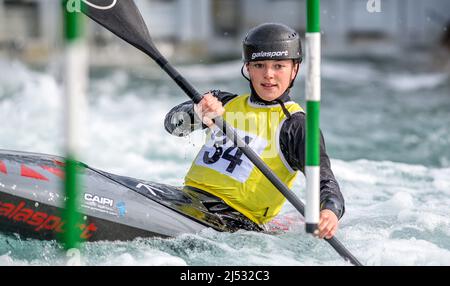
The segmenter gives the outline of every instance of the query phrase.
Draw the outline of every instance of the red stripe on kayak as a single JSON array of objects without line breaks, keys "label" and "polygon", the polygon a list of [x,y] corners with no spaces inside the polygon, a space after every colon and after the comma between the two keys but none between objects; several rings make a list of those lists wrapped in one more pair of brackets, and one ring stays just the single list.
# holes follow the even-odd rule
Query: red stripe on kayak
[{"label": "red stripe on kayak", "polygon": [[64,179],[64,172],[62,170],[55,168],[46,166],[42,166],[40,167],[55,175],[63,179]]},{"label": "red stripe on kayak", "polygon": [[59,166],[64,167],[65,167],[65,163],[61,162],[57,160],[53,160],[53,162]]},{"label": "red stripe on kayak", "polygon": [[3,161],[0,161],[0,172],[5,173],[3,174],[7,174],[7,171],[6,166]]},{"label": "red stripe on kayak", "polygon": [[40,180],[48,181],[48,178],[29,168],[22,164],[21,167],[21,176],[26,177],[32,178]]}]

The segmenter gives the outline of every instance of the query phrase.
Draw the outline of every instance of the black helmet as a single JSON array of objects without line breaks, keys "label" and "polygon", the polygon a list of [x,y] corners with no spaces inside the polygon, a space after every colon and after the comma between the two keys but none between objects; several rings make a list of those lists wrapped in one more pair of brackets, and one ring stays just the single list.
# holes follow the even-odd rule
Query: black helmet
[{"label": "black helmet", "polygon": [[277,60],[292,59],[301,62],[302,56],[301,40],[299,34],[294,30],[284,24],[274,23],[266,23],[255,27],[248,32],[243,42],[243,60],[246,62],[262,60]]}]

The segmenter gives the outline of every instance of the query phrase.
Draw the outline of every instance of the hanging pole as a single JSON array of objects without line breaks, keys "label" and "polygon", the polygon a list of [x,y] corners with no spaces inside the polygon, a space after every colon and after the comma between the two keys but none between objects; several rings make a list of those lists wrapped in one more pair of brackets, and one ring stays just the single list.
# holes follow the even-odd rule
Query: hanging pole
[{"label": "hanging pole", "polygon": [[78,9],[74,9],[74,0],[63,0],[64,14],[65,54],[65,89],[64,108],[65,152],[65,200],[64,219],[66,223],[63,238],[64,246],[66,250],[78,248],[81,234],[81,217],[79,211],[79,191],[81,183],[80,178],[77,174],[82,171],[82,166],[77,163],[81,152],[81,143],[84,138],[82,131],[82,127],[86,113],[86,95],[85,90],[87,83],[88,64],[87,63],[87,48],[84,37],[84,16]]},{"label": "hanging pole", "polygon": [[320,212],[320,130],[319,132],[320,123],[321,78],[320,69],[321,54],[320,15],[320,0],[307,0],[306,54],[307,58],[306,85],[306,148],[305,152],[306,156],[305,172],[306,178],[306,193],[305,216],[305,229],[307,233],[313,233],[317,235]]}]

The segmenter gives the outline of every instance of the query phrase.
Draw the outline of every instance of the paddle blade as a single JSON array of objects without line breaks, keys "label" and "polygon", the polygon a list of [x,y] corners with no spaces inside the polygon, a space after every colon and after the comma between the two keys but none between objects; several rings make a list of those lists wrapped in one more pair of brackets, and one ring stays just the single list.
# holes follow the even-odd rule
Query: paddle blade
[{"label": "paddle blade", "polygon": [[154,45],[151,38],[147,27],[134,1],[132,0],[82,0],[82,4],[81,11],[99,24],[151,57],[179,86],[195,103],[201,102],[202,97],[189,82],[184,79],[167,61]]},{"label": "paddle blade", "polygon": [[134,1],[132,0],[83,0],[82,3],[81,11],[89,17],[116,35],[145,53],[156,60],[160,57],[160,53],[154,46],[147,27]]}]

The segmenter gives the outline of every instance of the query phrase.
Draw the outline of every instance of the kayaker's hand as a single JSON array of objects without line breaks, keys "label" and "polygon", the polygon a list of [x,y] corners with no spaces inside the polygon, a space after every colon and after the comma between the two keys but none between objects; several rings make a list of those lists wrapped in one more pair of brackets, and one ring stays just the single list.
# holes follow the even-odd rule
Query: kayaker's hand
[{"label": "kayaker's hand", "polygon": [[199,103],[194,105],[194,110],[200,119],[201,118],[202,122],[209,127],[210,127],[214,124],[212,120],[213,119],[224,114],[225,110],[221,102],[215,97],[210,93],[208,93],[203,96],[203,99]]},{"label": "kayaker's hand", "polygon": [[334,212],[330,211],[332,210],[325,209],[320,212],[319,229],[319,237],[321,238],[325,238],[329,239],[333,237],[335,234],[338,228],[338,219]]}]

